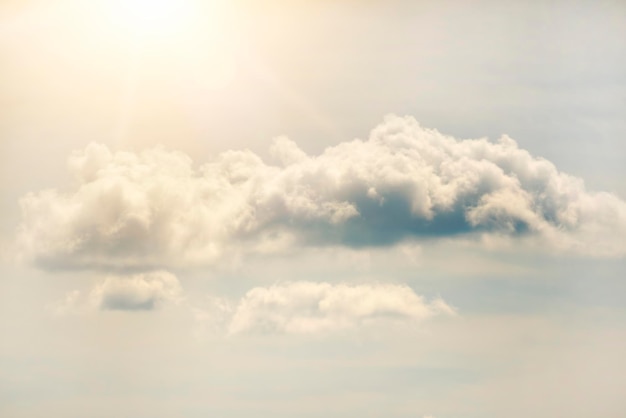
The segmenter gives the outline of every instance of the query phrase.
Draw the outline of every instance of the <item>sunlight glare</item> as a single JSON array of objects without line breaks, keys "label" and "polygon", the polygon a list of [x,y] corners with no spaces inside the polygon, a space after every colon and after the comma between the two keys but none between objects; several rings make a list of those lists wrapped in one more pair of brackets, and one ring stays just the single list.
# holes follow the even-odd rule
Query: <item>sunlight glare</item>
[{"label": "sunlight glare", "polygon": [[153,35],[163,34],[182,29],[189,23],[193,16],[193,12],[189,1],[179,0],[124,0],[115,3],[115,13],[117,18],[126,29],[141,33]]}]

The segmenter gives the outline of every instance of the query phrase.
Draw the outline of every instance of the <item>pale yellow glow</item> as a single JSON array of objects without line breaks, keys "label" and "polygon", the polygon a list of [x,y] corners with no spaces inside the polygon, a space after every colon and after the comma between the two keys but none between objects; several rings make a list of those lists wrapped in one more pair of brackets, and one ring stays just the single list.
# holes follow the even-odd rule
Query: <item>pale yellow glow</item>
[{"label": "pale yellow glow", "polygon": [[36,125],[44,126],[43,119],[54,125],[60,120],[81,138],[80,130],[94,128],[93,140],[107,140],[115,147],[141,147],[147,144],[178,138],[179,142],[193,142],[199,133],[209,132],[230,109],[246,108],[253,101],[262,102],[270,89],[256,76],[264,63],[257,53],[255,40],[250,37],[249,10],[235,0],[47,0],[43,2],[27,4],[0,16],[0,44],[3,39],[15,49],[11,51],[12,65],[0,70],[18,80],[14,89],[28,106],[24,112],[38,117]]},{"label": "pale yellow glow", "polygon": [[128,73],[123,85],[114,137],[120,142],[136,134],[132,124],[154,106],[159,106],[158,102],[148,99],[148,94],[168,100],[199,100],[191,95],[206,94],[216,94],[232,85],[236,67],[237,46],[236,35],[227,24],[231,10],[227,2],[220,0],[197,1],[193,0],[101,0],[108,12],[105,18],[109,23],[102,26],[102,38],[116,38],[119,46],[128,51]]},{"label": "pale yellow glow", "polygon": [[157,35],[171,32],[183,29],[192,22],[193,12],[192,4],[188,1],[182,0],[124,0],[111,2],[111,11],[125,29],[130,29],[142,33],[147,33],[150,35]]}]

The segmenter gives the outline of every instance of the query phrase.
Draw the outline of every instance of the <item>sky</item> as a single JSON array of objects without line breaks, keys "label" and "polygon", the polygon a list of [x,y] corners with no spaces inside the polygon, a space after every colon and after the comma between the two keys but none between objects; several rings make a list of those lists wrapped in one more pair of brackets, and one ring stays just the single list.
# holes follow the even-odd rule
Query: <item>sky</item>
[{"label": "sky", "polygon": [[66,417],[359,417],[439,418],[624,416],[626,375],[626,143],[626,5],[620,1],[467,2],[453,1],[101,0],[3,0],[0,11],[0,415],[13,418]]}]

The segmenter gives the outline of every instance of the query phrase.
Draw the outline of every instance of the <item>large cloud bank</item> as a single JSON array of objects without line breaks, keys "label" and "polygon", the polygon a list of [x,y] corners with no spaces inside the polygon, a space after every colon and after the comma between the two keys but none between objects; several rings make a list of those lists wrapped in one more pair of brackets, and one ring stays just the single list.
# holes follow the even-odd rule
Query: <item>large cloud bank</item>
[{"label": "large cloud bank", "polygon": [[271,149],[275,162],[270,165],[250,151],[228,151],[197,167],[187,155],[158,148],[137,153],[113,152],[103,145],[93,144],[69,157],[69,168],[74,181],[70,188],[46,190],[26,195],[21,201],[23,217],[18,239],[23,255],[44,268],[149,268],[196,264],[212,264],[231,251],[274,252],[295,245],[342,245],[354,247],[391,245],[403,240],[490,236],[522,241],[530,239],[542,245],[537,248],[607,256],[623,256],[626,252],[626,203],[612,194],[586,192],[582,180],[560,172],[549,161],[531,156],[507,136],[494,143],[485,139],[459,140],[422,127],[411,117],[389,117],[364,140],[356,140],[329,147],[320,156],[307,156],[295,143],[284,137],[276,139]]},{"label": "large cloud bank", "polygon": [[439,315],[450,316],[456,312],[440,298],[428,302],[407,286],[391,284],[367,284],[357,285],[321,283],[301,281],[278,284],[268,287],[257,287],[250,290],[234,305],[219,299],[212,301],[220,309],[212,309],[212,313],[204,315],[202,319],[222,322],[229,335],[242,334],[319,334],[396,321],[417,323]]}]

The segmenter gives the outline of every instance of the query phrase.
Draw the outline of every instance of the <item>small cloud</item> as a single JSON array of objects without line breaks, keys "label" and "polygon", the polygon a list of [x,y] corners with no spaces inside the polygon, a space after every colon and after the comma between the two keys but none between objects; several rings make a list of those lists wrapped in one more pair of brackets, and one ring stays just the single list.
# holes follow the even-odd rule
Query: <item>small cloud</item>
[{"label": "small cloud", "polygon": [[181,300],[182,290],[176,277],[170,273],[163,271],[137,274],[125,277],[121,276],[112,276],[107,278],[91,292],[90,297],[94,305],[103,310],[153,310],[168,302],[177,302]]},{"label": "small cloud", "polygon": [[384,284],[351,285],[309,282],[292,282],[266,287],[258,287],[248,291],[235,307],[228,328],[228,334],[255,333],[315,334],[335,331],[391,321],[420,322],[439,315],[454,315],[456,311],[441,299],[429,302],[406,285]]},{"label": "small cloud", "polygon": [[177,278],[173,274],[163,271],[156,271],[152,272],[124,276],[109,276],[96,286],[86,295],[81,291],[75,290],[67,293],[63,299],[54,304],[49,308],[57,315],[78,314],[97,310],[148,311],[159,308],[168,303],[179,303],[182,299],[182,289]]}]

